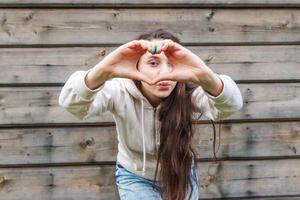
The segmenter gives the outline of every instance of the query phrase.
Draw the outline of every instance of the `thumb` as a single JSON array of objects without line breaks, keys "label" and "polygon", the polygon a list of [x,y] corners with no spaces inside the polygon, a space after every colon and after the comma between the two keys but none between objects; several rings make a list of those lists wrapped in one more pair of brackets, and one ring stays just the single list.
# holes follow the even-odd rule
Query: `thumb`
[{"label": "thumb", "polygon": [[148,77],[142,73],[138,71],[134,72],[136,73],[132,73],[132,79],[147,82],[145,83],[151,84],[152,82],[152,80]]},{"label": "thumb", "polygon": [[157,76],[157,77],[152,80],[152,84],[156,84],[160,81],[167,80],[174,80],[175,78],[175,74],[173,73],[168,73],[166,74],[161,74]]}]

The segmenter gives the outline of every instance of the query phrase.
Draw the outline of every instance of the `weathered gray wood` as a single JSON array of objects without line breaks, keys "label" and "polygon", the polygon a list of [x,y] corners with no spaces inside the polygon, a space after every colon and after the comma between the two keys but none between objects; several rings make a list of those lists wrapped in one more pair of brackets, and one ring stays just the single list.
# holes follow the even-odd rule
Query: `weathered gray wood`
[{"label": "weathered gray wood", "polygon": [[251,198],[246,198],[248,199],[263,200],[300,200],[300,197],[294,196],[281,196],[277,197],[273,197],[261,198],[255,198],[257,197]]},{"label": "weathered gray wood", "polygon": [[108,112],[102,114],[101,117],[96,116],[92,117],[86,120],[82,120],[74,116],[58,105],[58,100],[61,87],[35,87],[6,88],[2,87],[4,88],[0,88],[0,98],[1,102],[0,123],[3,124],[13,124],[24,123],[28,124],[39,123],[70,123],[95,122],[113,122],[112,115]]},{"label": "weathered gray wood", "polygon": [[[164,1],[153,0],[145,2],[133,0],[126,1],[82,0],[39,0],[0,0],[0,71],[0,152],[0,199],[41,199],[45,200],[86,199],[118,199],[114,179],[114,166],[105,164],[114,162],[117,154],[117,135],[111,114],[106,113],[101,116],[82,121],[71,115],[57,105],[61,86],[75,70],[86,70],[98,62],[115,47],[131,40],[138,34],[158,28],[165,28],[180,38],[183,43],[208,63],[215,72],[227,74],[239,83],[244,100],[244,108],[227,119],[234,121],[222,125],[222,141],[217,156],[225,160],[218,165],[208,162],[198,162],[198,171],[200,178],[200,199],[236,198],[285,200],[300,200],[300,162],[299,158],[300,130],[299,124],[300,110],[299,76],[299,29],[300,13],[298,9],[284,9],[284,7],[300,7],[300,1],[296,0],[281,1],[277,0],[199,0],[187,2],[186,0]],[[213,129],[210,124],[195,124],[196,135],[193,142],[199,159],[212,158]],[[58,7],[69,8],[75,7],[89,9],[54,9]],[[89,122],[101,126],[85,127]],[[295,118],[293,122],[281,122],[291,118]],[[89,162],[100,165],[85,166]],[[68,126],[82,124],[81,128]],[[8,7],[19,7],[23,9],[8,9]],[[21,168],[11,168],[19,163]],[[266,9],[246,8],[248,7],[260,7]],[[279,9],[270,9],[266,7],[279,7]],[[256,120],[269,122],[247,122]],[[241,6],[248,9],[234,9]],[[62,127],[53,127],[57,125],[67,125]],[[161,6],[165,9],[154,9]],[[34,163],[41,167],[33,167]],[[63,167],[64,164],[73,166]],[[272,82],[266,84],[258,82]]]},{"label": "weathered gray wood", "polygon": [[[271,157],[291,157],[299,155],[300,141],[300,123],[296,121],[297,122],[280,122],[246,123],[230,123],[221,125],[221,140],[219,149],[217,154],[218,158],[226,159],[231,158],[258,159],[256,158],[264,159],[262,158],[268,159]],[[203,124],[195,126],[196,136],[195,134],[194,145],[197,150],[198,158],[213,158],[213,126]],[[219,136],[219,125],[216,124],[217,139],[216,140],[216,148],[218,148]]]},{"label": "weathered gray wood", "polygon": [[[63,84],[72,73],[78,70],[86,70],[92,67],[99,62],[112,51],[117,47],[75,47],[71,48],[4,48],[0,49],[0,70],[6,73],[0,73],[0,84],[39,84],[43,85],[58,84]],[[210,67],[217,73],[223,73],[229,75],[237,82],[250,81],[254,82],[259,81],[291,81],[300,80],[300,49],[299,45],[286,45],[282,46],[195,46],[197,47],[189,46],[186,47],[200,57]]]},{"label": "weathered gray wood", "polygon": [[115,184],[114,168],[110,166],[84,166],[82,167],[58,167],[50,168],[52,167],[32,168],[12,168],[0,169],[0,184],[1,188],[0,193],[1,199],[17,199],[28,200],[32,199],[49,200],[64,200],[68,199],[79,200],[87,199],[94,200],[99,200],[117,199],[117,192]]},{"label": "weathered gray wood", "polygon": [[[117,199],[114,174],[115,166],[102,166],[58,167],[50,168],[46,167],[38,168],[4,168],[0,169],[0,183],[1,187],[0,194],[4,199],[49,199],[53,200],[72,199]],[[200,198],[209,198],[232,197],[236,198],[261,196],[265,197],[277,195],[283,196],[290,195],[300,196],[299,188],[300,180],[300,160],[290,159],[292,160],[276,160],[254,161],[226,161],[216,164],[209,162],[198,163],[198,174],[200,182],[199,188]]]},{"label": "weathered gray wood", "polygon": [[[70,163],[101,162],[115,162],[117,154],[117,135],[115,126],[106,126],[106,127],[44,128],[28,128],[0,129],[0,166],[20,164]],[[227,159],[231,158],[258,159],[273,157],[274,158],[295,157],[300,155],[300,126],[299,122],[272,122],[268,123],[230,123],[221,125],[221,141],[219,150],[217,154],[217,158]],[[209,124],[195,124],[195,136],[193,142],[197,155],[198,159],[209,159],[213,158],[213,127]],[[216,143],[218,147],[218,130],[219,126],[217,124],[217,138]]]},{"label": "weathered gray wood", "polygon": [[[34,88],[12,87],[2,87],[0,90],[1,113],[0,111],[0,125],[7,124],[11,125],[16,124],[47,123],[70,123],[103,122],[113,122],[113,118],[109,112],[103,113],[102,116],[92,116],[84,120],[81,120],[74,116],[58,105],[58,97],[62,87],[38,87]],[[300,118],[300,93],[300,83],[274,83],[272,84],[238,84],[242,94],[244,103],[243,108],[225,119],[238,120],[243,119],[247,120],[252,119],[266,119],[273,118],[274,120],[282,118]]]},{"label": "weathered gray wood", "polygon": [[285,196],[279,196],[281,197],[274,197],[260,198],[255,198],[257,197],[253,198],[246,198],[248,199],[263,200],[300,200],[300,197],[288,196],[283,197]]},{"label": "weathered gray wood", "polygon": [[296,9],[185,9],[67,9],[63,10],[59,9],[0,9],[0,16],[2,16],[2,20],[0,32],[0,45],[28,45],[37,44],[41,45],[52,44],[64,45],[69,44],[88,44],[92,45],[99,44],[120,44],[132,40],[137,34],[163,27],[180,38],[185,43],[207,44],[212,43],[228,44],[229,43],[247,43],[251,44],[260,43],[298,43],[299,39],[298,31],[299,27],[297,23],[300,19],[300,12]]},{"label": "weathered gray wood", "polygon": [[291,195],[295,195],[299,196],[300,172],[299,168],[300,163],[299,159],[287,160],[271,160],[249,161],[224,161],[218,164],[210,163],[199,163],[199,174],[201,178],[201,184],[204,188],[200,187],[200,193],[201,197],[207,197],[211,198],[220,197],[238,197],[261,196]]},{"label": "weathered gray wood", "polygon": [[112,1],[104,0],[91,0],[87,1],[83,0],[47,0],[49,1],[43,0],[0,0],[0,6],[5,7],[20,7],[24,6],[28,7],[32,6],[47,7],[56,7],[58,6],[75,7],[97,6],[106,7],[152,7],[196,7],[194,6],[201,7],[248,7],[252,6],[259,7],[292,7],[299,6],[299,0],[288,0],[284,1],[276,0],[243,0],[245,1],[237,0],[196,0],[187,2],[187,0],[173,0],[175,1],[167,0],[153,0],[144,2],[136,0],[125,0],[127,1],[119,0]]},{"label": "weathered gray wood", "polygon": [[117,152],[117,135],[115,126],[109,126],[105,127],[60,128],[32,128],[10,129],[0,129],[0,165],[11,164],[26,164],[59,163],[91,162],[114,161],[116,160]]}]

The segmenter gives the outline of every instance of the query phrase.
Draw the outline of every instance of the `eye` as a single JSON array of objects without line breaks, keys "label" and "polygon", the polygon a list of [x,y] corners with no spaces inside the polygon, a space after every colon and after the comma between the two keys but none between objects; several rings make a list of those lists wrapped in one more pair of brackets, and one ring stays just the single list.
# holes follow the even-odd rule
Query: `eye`
[{"label": "eye", "polygon": [[153,65],[151,66],[156,65],[158,64],[158,63],[154,61],[150,62],[149,61],[150,65]]}]

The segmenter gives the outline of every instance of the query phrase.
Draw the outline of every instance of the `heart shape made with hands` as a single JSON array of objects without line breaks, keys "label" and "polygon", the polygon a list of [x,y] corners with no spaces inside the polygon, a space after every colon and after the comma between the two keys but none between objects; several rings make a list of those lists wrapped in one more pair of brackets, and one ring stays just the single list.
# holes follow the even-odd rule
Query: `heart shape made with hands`
[{"label": "heart shape made with hands", "polygon": [[169,39],[151,41],[149,47],[148,51],[153,54],[159,54],[164,51],[164,53],[173,67],[172,71],[168,73],[160,74],[151,81],[152,84],[155,84],[161,81],[168,80],[182,82],[190,82],[199,83],[199,79],[207,75],[207,73],[211,73],[212,71],[204,62],[201,58],[196,55],[191,51],[180,44]]}]

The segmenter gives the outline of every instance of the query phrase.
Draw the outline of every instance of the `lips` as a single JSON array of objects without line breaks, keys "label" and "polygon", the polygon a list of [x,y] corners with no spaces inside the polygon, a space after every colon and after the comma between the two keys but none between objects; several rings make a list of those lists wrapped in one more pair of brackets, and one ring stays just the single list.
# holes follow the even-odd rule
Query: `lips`
[{"label": "lips", "polygon": [[171,84],[167,82],[162,82],[158,84],[159,90],[169,90],[170,88],[170,86]]}]

